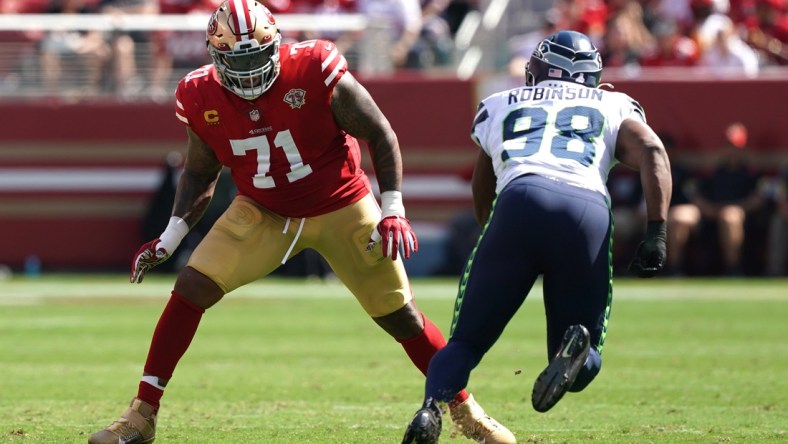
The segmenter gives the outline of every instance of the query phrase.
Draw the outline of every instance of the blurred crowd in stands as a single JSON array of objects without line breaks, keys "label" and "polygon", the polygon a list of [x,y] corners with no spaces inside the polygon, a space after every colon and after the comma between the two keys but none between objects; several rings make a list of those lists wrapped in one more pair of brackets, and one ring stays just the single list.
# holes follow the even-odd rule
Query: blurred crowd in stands
[{"label": "blurred crowd in stands", "polygon": [[557,0],[554,7],[545,14],[542,29],[526,35],[513,38],[510,44],[514,56],[511,66],[513,73],[519,74],[535,43],[544,35],[559,29],[575,29],[590,35],[600,49],[605,67],[681,67],[698,66],[713,67],[719,75],[742,75],[754,78],[762,66],[782,66],[788,64],[788,8],[785,0]]},{"label": "blurred crowd in stands", "polygon": [[[709,66],[721,75],[757,76],[760,67],[785,65],[788,61],[788,9],[785,0],[558,0],[544,3],[549,9],[535,12],[534,22],[542,25],[532,31],[509,37],[512,75],[520,78],[526,61],[539,39],[557,29],[574,29],[590,35],[601,50],[606,67]],[[202,32],[102,32],[41,30],[34,32],[2,33],[2,40],[20,39],[35,43],[43,73],[41,82],[45,88],[56,89],[65,56],[79,59],[85,69],[86,88],[133,95],[143,88],[154,96],[164,95],[174,67],[195,67],[208,62]],[[484,10],[488,3],[483,0],[262,0],[275,15],[295,13],[329,15],[354,13],[366,15],[372,23],[389,22],[389,57],[393,68],[436,69],[454,64],[454,38],[466,14],[473,10]],[[221,0],[0,0],[0,13],[13,13],[175,14],[210,13]],[[319,37],[335,40],[353,65],[361,32],[326,32],[321,35],[284,29],[285,39],[298,40]],[[141,44],[147,45],[149,57],[145,80],[138,75],[139,51],[134,49]],[[517,7],[516,2],[510,2],[510,8]]]},{"label": "blurred crowd in stands", "polygon": [[[137,96],[143,86],[149,95],[160,97],[168,94],[173,68],[182,67],[189,70],[210,62],[205,47],[205,31],[108,32],[79,30],[65,31],[42,31],[0,32],[0,42],[16,41],[34,44],[42,73],[41,86],[55,93],[62,86],[62,64],[76,59],[84,72],[85,88],[78,93],[88,95],[110,91],[129,97]],[[371,21],[385,22],[390,32],[389,57],[394,68],[418,68],[447,66],[451,63],[452,36],[459,25],[462,15],[472,6],[461,1],[451,4],[449,0],[324,0],[263,0],[264,4],[277,16],[284,14],[318,14],[325,16],[339,14],[363,14]],[[0,0],[0,13],[77,14],[105,14],[111,16],[121,14],[208,14],[221,4],[221,0]],[[316,38],[327,38],[335,41],[351,63],[358,59],[354,56],[362,31],[316,33],[282,29],[284,40],[292,42]],[[139,46],[145,46],[149,67],[145,70],[148,78],[142,78],[137,67],[140,56]]]}]

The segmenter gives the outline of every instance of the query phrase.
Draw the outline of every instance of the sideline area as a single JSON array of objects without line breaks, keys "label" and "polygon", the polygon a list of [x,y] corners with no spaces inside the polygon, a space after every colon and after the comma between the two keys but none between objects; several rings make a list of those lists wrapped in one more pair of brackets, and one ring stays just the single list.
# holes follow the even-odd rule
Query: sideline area
[{"label": "sideline area", "polygon": [[[130,284],[126,274],[44,274],[37,278],[12,277],[0,282],[0,305],[17,305],[40,304],[52,299],[95,298],[121,298],[125,299],[152,298],[168,298],[175,280],[175,275],[147,276],[142,284]],[[647,280],[632,278],[616,278],[614,282],[614,300],[701,300],[788,301],[788,279],[771,279],[693,278],[672,279],[662,278]],[[268,277],[227,294],[227,298],[277,299],[352,298],[350,293],[339,280]],[[412,278],[411,283],[417,299],[439,299],[454,300],[459,278]],[[541,281],[537,281],[528,299],[541,299]]]}]

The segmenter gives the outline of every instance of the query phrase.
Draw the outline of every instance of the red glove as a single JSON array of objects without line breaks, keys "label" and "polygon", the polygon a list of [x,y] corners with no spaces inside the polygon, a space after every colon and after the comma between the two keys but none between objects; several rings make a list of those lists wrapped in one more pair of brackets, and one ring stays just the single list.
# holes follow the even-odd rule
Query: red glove
[{"label": "red glove", "polygon": [[134,257],[130,277],[130,283],[141,283],[146,272],[165,261],[170,257],[171,253],[164,248],[159,238],[157,238],[142,245]]},{"label": "red glove", "polygon": [[397,255],[401,247],[403,256],[408,260],[413,252],[418,251],[418,241],[415,234],[406,218],[399,216],[389,216],[384,218],[379,222],[370,242],[381,241],[382,253],[384,257],[389,257],[393,260],[397,260]]},{"label": "red glove", "polygon": [[165,261],[169,258],[189,231],[189,225],[181,218],[176,216],[172,216],[167,226],[160,236],[160,237],[142,245],[134,257],[130,277],[130,283],[141,283],[146,272]]}]

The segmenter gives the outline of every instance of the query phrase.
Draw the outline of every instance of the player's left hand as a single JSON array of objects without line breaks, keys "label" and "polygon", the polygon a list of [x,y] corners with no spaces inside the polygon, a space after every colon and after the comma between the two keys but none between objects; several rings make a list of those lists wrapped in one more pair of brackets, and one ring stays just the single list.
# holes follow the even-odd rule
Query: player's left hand
[{"label": "player's left hand", "polygon": [[418,251],[418,240],[409,222],[406,218],[399,216],[389,216],[383,218],[378,224],[370,239],[369,244],[371,246],[380,241],[383,256],[396,260],[401,247],[402,254],[406,259],[410,258],[412,253]]},{"label": "player's left hand", "polygon": [[661,271],[664,267],[666,259],[666,222],[648,222],[645,239],[639,245],[634,258],[628,269],[640,278],[649,278],[654,276]]}]

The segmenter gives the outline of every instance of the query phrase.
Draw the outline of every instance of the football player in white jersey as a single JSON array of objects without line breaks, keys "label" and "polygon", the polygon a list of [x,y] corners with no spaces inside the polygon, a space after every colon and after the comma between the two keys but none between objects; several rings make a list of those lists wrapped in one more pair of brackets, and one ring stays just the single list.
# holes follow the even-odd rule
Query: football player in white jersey
[{"label": "football player in white jersey", "polygon": [[613,225],[606,182],[609,170],[618,162],[639,171],[647,208],[648,220],[645,239],[639,246],[630,269],[640,277],[651,277],[664,267],[666,247],[666,219],[672,187],[669,160],[661,140],[646,123],[644,111],[636,101],[621,93],[598,89],[602,72],[601,56],[586,35],[572,31],[560,31],[542,40],[525,67],[526,86],[496,93],[481,101],[472,128],[471,138],[481,147],[473,176],[472,187],[477,221],[484,229],[462,275],[448,344],[433,357],[429,366],[424,403],[409,425],[402,443],[436,443],[441,430],[441,412],[438,402],[448,401],[468,382],[470,374],[504,330],[529,293],[538,276],[542,274],[547,330],[548,365],[535,380],[532,393],[532,406],[541,413],[551,409],[567,391],[581,392],[598,374],[612,300],[611,246]]}]

